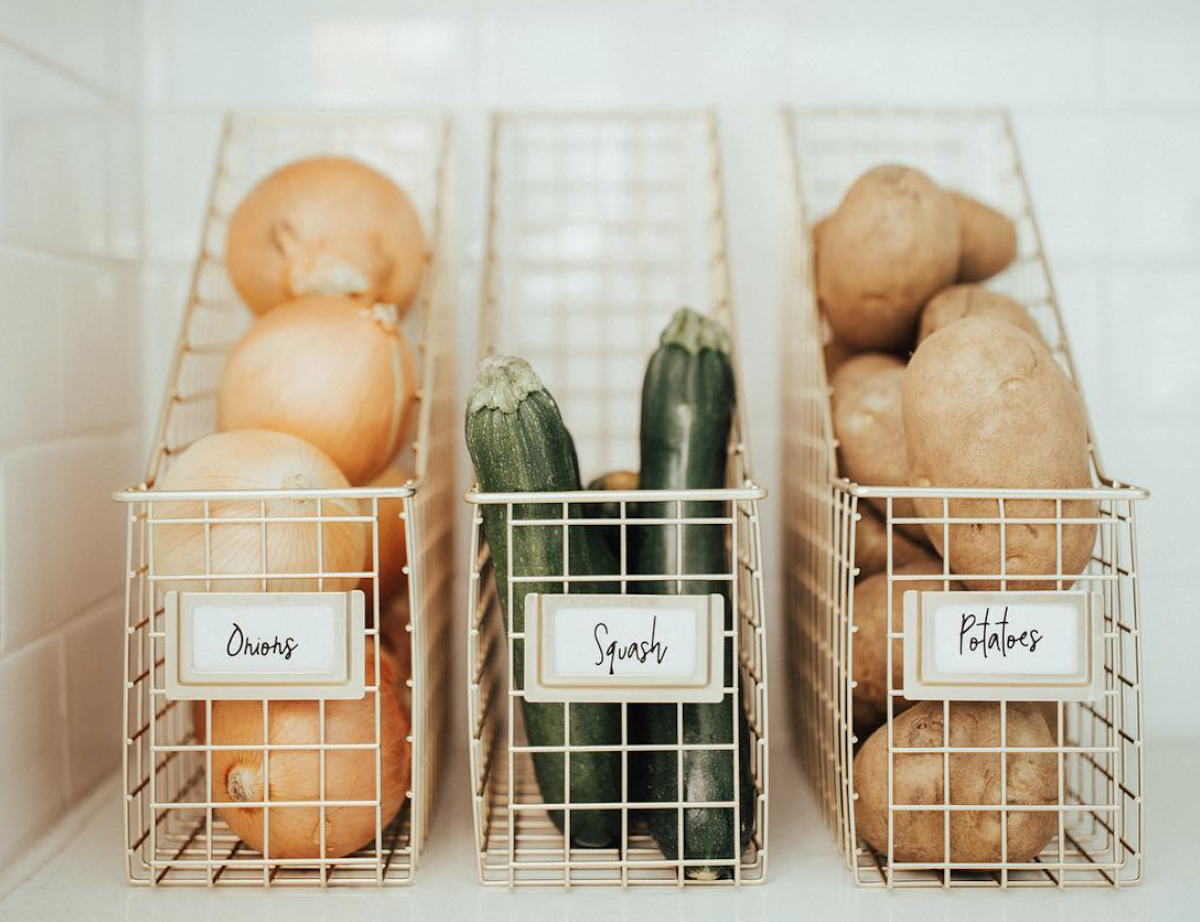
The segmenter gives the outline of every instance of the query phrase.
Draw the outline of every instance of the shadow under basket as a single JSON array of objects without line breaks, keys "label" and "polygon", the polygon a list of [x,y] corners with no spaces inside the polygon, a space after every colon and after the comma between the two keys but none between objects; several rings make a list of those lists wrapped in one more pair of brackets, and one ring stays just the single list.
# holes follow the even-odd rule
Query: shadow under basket
[{"label": "shadow under basket", "polygon": [[[130,883],[153,886],[297,886],[390,885],[410,883],[430,825],[442,757],[448,687],[452,584],[453,290],[443,209],[449,121],[438,117],[335,112],[312,114],[235,114],[225,120],[200,247],[145,483],[114,495],[127,509],[124,780],[126,865]],[[256,181],[290,160],[318,154],[350,155],[371,164],[404,188],[417,208],[431,251],[419,295],[403,321],[404,336],[417,347],[419,388],[414,440],[393,461],[396,485],[323,490],[165,491],[155,486],[186,447],[216,430],[216,389],[227,353],[254,317],[239,300],[225,270],[224,243],[229,216]],[[361,694],[343,696],[310,687],[303,702],[243,692],[235,702],[227,689],[190,697],[171,690],[182,641],[167,645],[186,598],[199,603],[231,598],[270,611],[283,591],[346,606],[337,648],[367,654]],[[257,765],[263,776],[256,792],[235,803],[265,853],[246,843],[228,822],[230,776],[215,778],[214,764],[226,764],[234,750]],[[166,573],[154,546],[171,529],[191,529],[203,538],[202,567]],[[267,549],[273,537],[301,527],[315,530],[315,548],[308,572],[277,566]],[[212,565],[213,534],[243,528],[255,572],[231,574]],[[272,856],[272,825],[296,819],[312,826],[312,857]],[[331,538],[347,527],[364,531],[368,554],[362,563],[334,563]],[[272,739],[277,715],[299,703],[311,709],[311,735],[301,738]],[[234,706],[252,729],[223,744],[213,743],[214,708]],[[370,842],[336,857],[329,839],[348,815],[368,829]],[[282,802],[270,776],[289,769],[309,774],[306,796]],[[355,772],[354,796],[330,794],[334,773]],[[360,732],[343,730],[346,707],[359,707]]]},{"label": "shadow under basket", "polygon": [[[1000,111],[801,109],[784,113],[796,187],[786,306],[784,429],[786,609],[795,737],[804,768],[857,884],[872,887],[1114,887],[1140,882],[1143,872],[1143,731],[1135,512],[1146,491],[1109,479],[1091,445],[1091,487],[1069,490],[903,488],[854,484],[839,473],[824,346],[830,337],[815,294],[810,228],[864,171],[883,162],[915,166],[943,185],[978,197],[1007,214],[1018,228],[1015,262],[986,284],[1023,303],[1067,377],[1078,384],[1008,117]],[[1090,636],[1078,657],[1093,683],[1087,694],[1070,696],[1035,677],[1002,693],[965,691],[965,680],[919,702],[905,699],[906,684],[932,661],[916,632],[943,592],[986,598],[993,614],[1064,600],[1077,605]],[[1056,566],[1034,575],[1007,571],[1004,546],[1020,534],[1039,534],[1055,547]],[[915,573],[898,564],[904,548],[935,533],[943,562],[934,572]],[[982,537],[996,542],[995,566],[969,565],[971,544]],[[865,528],[878,533],[875,574],[867,573]],[[1083,546],[1081,573],[1064,563],[1081,534]],[[923,772],[928,787],[916,794],[908,776]],[[864,764],[877,774],[863,779]]]},{"label": "shadow under basket", "polygon": [[[751,478],[739,392],[723,488],[685,491],[598,490],[511,494],[467,493],[473,514],[469,595],[469,723],[475,833],[480,882],[500,887],[657,886],[725,886],[763,882],[767,864],[767,729],[766,638],[758,504],[766,494]],[[607,471],[637,469],[640,392],[645,365],[672,313],[683,304],[712,315],[732,331],[716,124],[708,113],[500,114],[492,119],[492,177],[481,311],[484,355],[514,354],[528,360],[554,396],[576,443],[584,483]],[[529,687],[514,669],[533,640],[527,595],[525,631],[509,630],[496,586],[502,575],[510,612],[515,593],[536,591],[563,599],[609,600],[618,608],[669,599],[690,580],[714,587],[709,653],[726,658],[715,670],[717,708],[728,708],[729,735],[719,740],[695,740],[684,732],[687,705],[672,687],[656,703],[663,731],[648,737],[635,729],[641,698],[588,705],[576,689],[538,703],[536,746],[527,729]],[[604,576],[532,573],[509,557],[507,574],[495,574],[483,524],[485,513],[503,508],[510,534],[542,528],[563,536],[564,552],[603,528],[619,550],[619,568]],[[629,550],[639,529],[705,529],[725,547],[725,563],[718,573],[637,573]],[[723,825],[725,845],[688,858],[687,825],[697,816]],[[683,781],[682,767],[713,766],[723,779],[711,799],[702,798]],[[606,731],[588,739],[583,707],[608,709]],[[583,765],[607,773],[603,797],[577,783]],[[672,781],[648,796],[644,783],[652,764],[670,767]],[[614,514],[601,519],[596,504],[606,504]]]}]

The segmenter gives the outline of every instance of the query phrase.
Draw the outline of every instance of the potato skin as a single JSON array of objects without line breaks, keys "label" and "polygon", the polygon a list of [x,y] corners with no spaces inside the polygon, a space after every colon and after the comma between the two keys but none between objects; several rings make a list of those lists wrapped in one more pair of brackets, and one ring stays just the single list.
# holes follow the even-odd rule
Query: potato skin
[{"label": "potato skin", "polygon": [[[888,855],[888,742],[886,725],[875,732],[860,749],[854,760],[857,834],[881,855]],[[1000,811],[983,809],[950,812],[950,861],[966,863],[1000,862],[1003,858]],[[1009,805],[1052,805],[1058,803],[1056,756],[1051,753],[1011,753],[1006,755],[1006,800]],[[949,755],[949,803],[964,805],[1000,804],[1000,753],[963,753]],[[941,805],[945,802],[943,755],[930,753],[894,753],[893,758],[894,804]],[[946,860],[942,811],[895,811],[892,860],[903,862],[939,862]],[[951,748],[1000,745],[1000,706],[992,702],[951,702],[948,741]],[[1010,808],[1007,812],[1007,860],[1011,863],[1032,861],[1051,840],[1058,829],[1055,811],[1022,811]],[[923,700],[892,720],[892,735],[894,747],[939,747],[943,745],[943,702]],[[1040,712],[1024,703],[1011,703],[1006,708],[1006,745],[1020,747],[1050,747],[1056,743]]]},{"label": "potato skin", "polygon": [[[855,526],[855,565],[859,572],[858,579],[862,580],[886,568],[887,560],[887,543],[886,524],[882,515],[869,504],[861,501],[858,506],[859,520]],[[920,544],[896,527],[892,536],[892,550],[893,566],[897,567],[912,563],[932,554],[922,534]]]},{"label": "potato skin", "polygon": [[830,379],[840,367],[855,354],[853,350],[841,341],[835,338],[830,338],[823,347],[826,374]]},{"label": "potato skin", "polygon": [[818,248],[821,244],[821,239],[824,231],[832,215],[830,214],[822,217],[813,222],[810,227],[810,231],[813,247]]},{"label": "potato skin", "polygon": [[[861,740],[887,720],[887,700],[889,687],[887,679],[888,581],[886,572],[880,572],[861,581],[855,586],[853,617],[857,630],[853,638],[852,676],[857,685],[853,692],[854,729]],[[947,587],[942,579],[893,581],[891,590],[893,631],[901,631],[903,624],[903,599],[905,591],[962,591],[962,585],[952,580]],[[893,565],[893,573],[901,575],[922,575],[942,572],[942,561],[929,552],[920,552],[915,561],[902,566]],[[897,639],[893,642],[892,689],[903,688],[903,642]],[[893,714],[899,714],[915,703],[902,697],[893,697]]]},{"label": "potato skin", "polygon": [[1014,261],[1017,247],[1017,234],[1015,224],[1001,212],[959,191],[951,191],[960,227],[961,251],[957,280],[961,282],[980,282],[997,274]]},{"label": "potato skin", "polygon": [[887,165],[872,169],[854,183],[831,218],[822,226],[816,255],[817,295],[833,333],[855,348],[902,352],[911,349],[920,308],[934,293],[955,280],[961,257],[957,214],[952,197],[921,172],[903,166]]},{"label": "potato skin", "polygon": [[832,400],[835,404],[840,400],[848,399],[851,394],[876,375],[902,369],[906,366],[903,361],[893,355],[879,352],[866,352],[847,356],[839,365],[829,381],[834,391]]},{"label": "potato skin", "polygon": [[[1088,432],[1081,396],[1043,344],[1008,322],[978,316],[957,321],[930,335],[918,349],[904,374],[903,413],[909,471],[913,486],[1052,489],[1091,487]],[[1057,549],[1054,500],[1010,500],[1003,509],[1009,518],[1046,518],[1047,524],[1006,524],[1005,573],[1025,576],[1056,573]],[[950,548],[942,547],[943,526],[933,523],[925,526],[929,538],[957,575],[1000,574],[1000,524],[953,524],[949,530]],[[1087,567],[1095,541],[1095,523],[1062,526],[1062,568],[1067,586]],[[991,499],[954,499],[948,505],[952,517],[999,517],[999,502]],[[1098,517],[1097,504],[1089,499],[1062,502],[1063,518]],[[1055,589],[1052,579],[1009,579],[1007,589]],[[941,516],[942,499],[917,499],[918,515]],[[998,580],[969,580],[969,589],[999,589]]]},{"label": "potato skin", "polygon": [[1013,324],[1040,341],[1045,342],[1038,325],[1022,304],[1007,296],[976,284],[958,284],[945,289],[931,299],[922,311],[918,332],[918,346],[930,335],[948,324],[967,317],[993,317]]},{"label": "potato skin", "polygon": [[[839,441],[839,456],[842,474],[856,483],[877,486],[905,486],[909,484],[902,412],[902,385],[904,377],[904,363],[894,356],[883,353],[863,353],[846,360],[832,379],[832,407],[834,432]],[[911,499],[892,499],[893,516],[910,518],[916,514]],[[922,526],[910,524],[896,526],[918,540],[923,540]],[[886,500],[872,499],[871,503],[882,513],[886,513]]]}]

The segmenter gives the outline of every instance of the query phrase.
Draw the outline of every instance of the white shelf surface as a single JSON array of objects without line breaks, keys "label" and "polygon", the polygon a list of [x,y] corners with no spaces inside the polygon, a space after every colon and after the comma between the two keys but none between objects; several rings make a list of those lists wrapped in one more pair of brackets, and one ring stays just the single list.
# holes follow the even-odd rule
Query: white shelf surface
[{"label": "white shelf surface", "polygon": [[477,885],[465,760],[461,752],[450,762],[427,850],[413,886],[405,888],[338,890],[245,890],[173,888],[158,890],[126,885],[123,868],[119,780],[109,779],[97,807],[58,853],[0,902],[0,920],[49,922],[127,920],[134,922],[409,922],[475,920],[491,922],[722,922],[851,920],[935,922],[1010,920],[1014,922],[1159,922],[1200,918],[1200,885],[1188,836],[1200,833],[1200,799],[1191,787],[1200,775],[1200,739],[1153,741],[1148,751],[1147,880],[1139,886],[1121,889],[1029,890],[886,891],[857,889],[820,818],[811,792],[799,773],[792,752],[781,745],[773,752],[769,876],[765,885],[735,889],[629,890],[589,888],[570,892],[492,890]]}]

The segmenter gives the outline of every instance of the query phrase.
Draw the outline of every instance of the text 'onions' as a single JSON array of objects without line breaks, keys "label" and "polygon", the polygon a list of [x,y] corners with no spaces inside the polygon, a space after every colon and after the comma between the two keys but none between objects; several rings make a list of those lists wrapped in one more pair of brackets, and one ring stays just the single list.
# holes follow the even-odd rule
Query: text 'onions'
[{"label": "text 'onions'", "polygon": [[[360,801],[363,806],[326,806],[324,810],[324,858],[340,858],[362,848],[376,837],[376,799],[380,804],[380,829],[387,826],[402,806],[411,776],[410,721],[400,699],[405,678],[389,652],[381,653],[379,688],[358,700],[327,700],[324,705],[324,744],[379,744],[380,786],[376,787],[376,748],[325,749],[322,775],[320,704],[316,701],[272,701],[268,703],[267,736],[264,740],[262,701],[221,700],[212,702],[211,744],[215,746],[310,746],[314,748],[270,751],[264,774],[263,750],[214,749],[211,756],[213,800],[230,804],[265,802],[279,802]],[[321,858],[321,811],[316,805],[265,808],[232,806],[217,808],[222,819],[252,848],[260,852],[269,844],[269,858]],[[369,648],[366,659],[366,684],[375,683],[375,658]],[[376,695],[378,699],[380,736],[376,738]],[[269,843],[264,828],[269,825]]]},{"label": "text 'onions'", "polygon": [[218,396],[218,423],[220,430],[259,428],[291,433],[311,443],[329,455],[353,485],[362,485],[381,472],[396,454],[408,430],[415,402],[415,375],[413,355],[399,326],[394,308],[384,305],[368,306],[347,298],[307,297],[286,304],[259,318],[230,352],[220,382]]},{"label": "text 'onions'", "polygon": [[[208,501],[207,567],[203,501],[156,502],[151,513],[154,520],[188,519],[180,523],[160,522],[153,525],[153,562],[156,575],[182,577],[165,581],[164,590],[260,591],[264,586],[261,578],[213,579],[211,586],[190,577],[272,574],[265,587],[269,591],[314,591],[322,587],[318,577],[278,578],[280,574],[355,573],[363,568],[369,538],[368,523],[335,518],[362,515],[358,501],[347,499],[323,499],[320,512],[331,520],[291,522],[287,519],[314,517],[319,513],[317,499],[281,499],[265,501],[245,499]],[[348,482],[328,456],[299,438],[280,432],[243,430],[210,435],[196,442],[175,460],[155,488],[163,490],[305,490],[349,488]],[[357,588],[358,577],[326,577],[322,588],[336,592]],[[265,516],[268,521],[221,524],[221,519]]]},{"label": "text 'onions'", "polygon": [[351,295],[370,303],[381,301],[405,310],[418,292],[426,259],[426,249],[417,213],[405,192],[379,171],[350,158],[327,156],[294,161],[266,177],[241,201],[230,221],[226,246],[226,266],[238,294],[256,314],[303,295]]}]

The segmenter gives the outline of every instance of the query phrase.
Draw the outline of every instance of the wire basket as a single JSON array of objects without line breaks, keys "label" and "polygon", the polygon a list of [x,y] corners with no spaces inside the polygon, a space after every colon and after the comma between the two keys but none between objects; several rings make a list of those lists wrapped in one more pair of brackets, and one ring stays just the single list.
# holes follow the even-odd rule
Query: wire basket
[{"label": "wire basket", "polygon": [[[443,747],[452,583],[452,342],[453,292],[444,209],[450,122],[446,118],[332,112],[319,114],[236,114],[225,121],[197,260],[145,482],[114,497],[128,506],[126,603],[124,792],[127,871],[131,883],[153,886],[328,886],[409,883],[428,831]],[[154,487],[182,451],[216,429],[216,389],[226,355],[253,318],[236,295],[225,270],[224,247],[227,222],[240,199],[265,174],[291,160],[320,153],[354,156],[382,171],[407,190],[421,218],[432,251],[417,302],[402,321],[406,338],[419,345],[416,436],[392,464],[410,476],[395,486],[331,490],[207,491],[165,492]],[[222,746],[212,743],[213,702],[173,700],[167,692],[167,591],[180,584],[155,568],[155,534],[185,521],[205,531],[204,572],[189,577],[188,587],[218,590],[228,586],[228,574],[213,580],[210,543],[213,526],[228,525],[233,501],[244,525],[257,526],[260,573],[245,575],[264,592],[284,586],[324,592],[354,584],[363,589],[368,616],[358,639],[375,660],[375,673],[364,676],[365,695],[373,701],[373,733],[352,741],[328,739],[327,699],[317,697],[319,736],[301,746],[270,740],[269,700],[263,699],[258,746]],[[380,648],[385,643],[412,674],[400,696],[410,724],[411,776],[399,810],[389,824],[382,811]],[[213,756],[231,748],[261,750],[265,776],[260,804],[265,854],[244,843],[218,814],[212,779]],[[305,574],[269,572],[268,531],[297,523],[295,504],[303,503],[318,532],[315,570]],[[272,857],[269,829],[290,807],[315,812],[320,821],[320,858]],[[345,857],[326,857],[325,834],[329,812],[341,808],[374,812],[373,842]],[[313,798],[289,805],[271,797],[270,769],[300,748],[320,778]],[[337,800],[326,792],[326,764],[355,754],[374,762],[374,785],[364,799]],[[328,562],[320,550],[322,537],[349,522],[369,526],[368,563],[347,571]],[[402,574],[385,572],[381,548],[402,529],[408,552]],[[381,611],[380,578],[401,579],[407,584]]]},{"label": "wire basket", "polygon": [[[658,885],[759,883],[765,878],[767,860],[767,699],[764,610],[758,506],[765,493],[751,478],[739,393],[725,489],[702,491],[594,491],[506,495],[467,492],[474,512],[469,597],[469,702],[475,833],[480,881],[495,886]],[[481,309],[482,354],[518,354],[532,364],[555,396],[577,443],[585,480],[614,469],[636,470],[639,463],[638,408],[645,363],[673,310],[685,304],[718,318],[733,330],[716,123],[708,113],[614,113],[605,115],[502,114],[492,117],[491,182]],[[561,526],[568,542],[580,539],[584,528],[619,527],[622,544],[652,498],[658,523],[677,529],[703,522],[720,528],[729,549],[726,571],[704,576],[726,586],[736,618],[724,627],[741,681],[725,673],[724,701],[732,710],[733,737],[711,748],[729,754],[735,773],[733,800],[637,803],[631,784],[639,759],[649,752],[670,752],[680,766],[683,752],[697,751],[680,733],[684,704],[674,703],[676,734],[672,742],[639,746],[630,738],[630,703],[621,702],[621,741],[604,747],[580,746],[569,733],[570,709],[564,706],[566,746],[530,746],[518,704],[524,693],[513,678],[514,647],[526,634],[506,630],[482,523],[484,506],[503,504],[513,528]],[[620,812],[620,836],[612,848],[579,848],[553,824],[548,811],[560,811],[566,831],[585,804],[544,802],[533,769],[533,752],[564,752],[564,791],[570,791],[571,753],[613,752],[621,759],[621,800],[586,807]],[[645,808],[672,811],[682,834],[684,807],[730,811],[734,831],[751,810],[755,828],[747,848],[735,846],[719,861],[664,856],[645,828]],[[751,803],[738,796],[739,709],[746,717],[754,795]],[[606,578],[622,596],[639,594],[654,575],[635,574],[623,549],[618,573]],[[588,503],[617,503],[618,518],[598,520]],[[531,503],[555,511],[544,521],[521,519]],[[720,865],[712,879],[693,880],[697,864]],[[509,563],[508,592],[528,579]],[[554,576],[551,580],[569,594],[579,578]],[[706,499],[715,511],[687,514]],[[682,571],[665,575],[678,586]]]},{"label": "wire basket", "polygon": [[[1019,887],[1118,886],[1141,881],[1143,858],[1143,728],[1135,528],[1135,507],[1146,491],[1107,478],[1091,440],[1091,489],[1053,490],[902,488],[851,483],[839,471],[823,345],[830,339],[815,294],[810,228],[815,220],[834,210],[846,189],[864,171],[881,163],[901,163],[922,169],[941,184],[967,192],[1000,209],[1017,224],[1019,249],[1014,264],[987,284],[1023,303],[1055,356],[1073,382],[1077,379],[1009,120],[1003,111],[804,109],[784,113],[794,179],[795,206],[786,303],[784,444],[787,640],[792,660],[794,738],[826,819],[859,885],[890,887]],[[933,720],[941,720],[941,744],[922,747],[897,743],[895,721],[904,700],[897,674],[905,617],[893,601],[893,589],[929,588],[930,577],[906,575],[893,565],[898,529],[923,523],[939,523],[948,559],[959,528],[971,525],[999,526],[1000,541],[1022,524],[1055,528],[1059,559],[1055,574],[1035,576],[1005,572],[1005,554],[1000,553],[1000,573],[950,572],[948,564],[931,578],[937,588],[993,584],[1003,593],[1020,581],[1046,590],[1083,589],[1098,592],[1101,603],[1102,692],[1096,700],[1041,702],[1054,746],[1016,745],[1004,727],[1015,718],[1011,703],[998,703],[998,738],[951,745],[953,710],[962,705],[944,701]],[[860,799],[855,780],[855,749],[866,737],[854,724],[865,690],[855,673],[854,644],[864,626],[855,616],[858,531],[865,513],[881,519],[886,532],[885,644],[887,849],[873,849],[861,835]],[[1058,787],[1052,802],[1031,809],[1008,799],[1008,783],[1001,779],[999,799],[947,797],[953,763],[1000,774],[1022,759],[1051,760]],[[897,829],[914,814],[895,789],[898,762],[913,758],[940,760],[940,789],[918,812],[936,817],[940,832],[936,859],[897,860]],[[951,829],[965,809],[999,823],[1000,860],[959,860]],[[1057,826],[1048,845],[1031,860],[1009,860],[1009,828],[1041,809]],[[1085,572],[1077,578],[1062,571],[1062,523],[1090,522],[1100,532]],[[900,504],[917,497],[940,501],[940,514],[923,518]],[[1091,519],[1066,517],[1063,506],[1084,500],[1096,503]],[[992,512],[964,512],[959,500],[986,499]],[[1044,511],[1031,514],[1028,500],[1039,500]]]}]

